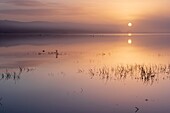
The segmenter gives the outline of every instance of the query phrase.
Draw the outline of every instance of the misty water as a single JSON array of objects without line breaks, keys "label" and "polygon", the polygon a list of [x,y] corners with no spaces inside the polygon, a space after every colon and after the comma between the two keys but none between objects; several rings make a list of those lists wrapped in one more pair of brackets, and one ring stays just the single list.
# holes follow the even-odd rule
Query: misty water
[{"label": "misty water", "polygon": [[[170,34],[164,34],[99,34],[95,35],[91,34],[81,35],[66,35],[44,34],[29,34],[25,35],[21,34],[15,35],[1,35],[0,40],[0,112],[5,113],[136,113],[170,113],[170,92],[169,88],[170,84]],[[128,39],[132,40],[132,44],[128,44]]]}]

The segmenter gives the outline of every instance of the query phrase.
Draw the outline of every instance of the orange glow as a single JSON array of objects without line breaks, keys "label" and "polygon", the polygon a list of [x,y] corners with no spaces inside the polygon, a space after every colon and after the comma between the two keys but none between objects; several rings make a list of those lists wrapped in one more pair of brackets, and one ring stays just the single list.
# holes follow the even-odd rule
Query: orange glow
[{"label": "orange glow", "polygon": [[130,27],[132,27],[132,23],[129,22],[128,25]]},{"label": "orange glow", "polygon": [[130,39],[128,39],[128,44],[132,44],[132,40]]},{"label": "orange glow", "polygon": [[128,36],[131,37],[133,35],[130,33],[128,33]]}]

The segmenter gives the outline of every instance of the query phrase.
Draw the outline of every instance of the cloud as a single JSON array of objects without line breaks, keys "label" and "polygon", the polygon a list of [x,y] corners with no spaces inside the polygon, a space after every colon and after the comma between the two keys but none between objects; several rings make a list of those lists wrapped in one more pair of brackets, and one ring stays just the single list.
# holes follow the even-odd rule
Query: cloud
[{"label": "cloud", "polygon": [[38,15],[36,14],[40,15],[47,14],[52,11],[48,9],[6,9],[4,10],[0,10],[0,14],[13,15]]},{"label": "cloud", "polygon": [[74,6],[63,3],[51,2],[42,2],[35,0],[1,0],[0,2],[1,6],[3,2],[4,3],[7,5],[13,5],[15,6],[4,8],[0,8],[0,14],[7,15],[18,15],[29,16],[36,15],[34,16],[45,15],[51,15],[49,16],[58,15],[82,15],[87,14],[87,11],[82,7],[74,5]]},{"label": "cloud", "polygon": [[0,10],[0,14],[11,15],[17,15],[30,16],[34,15],[38,16],[45,15],[43,16],[47,15],[51,15],[49,16],[54,15],[83,15],[87,14],[83,9],[76,7],[78,8],[74,7],[58,8],[60,7],[57,8],[53,9],[55,8],[49,9],[51,8],[46,8],[30,9],[6,9]]},{"label": "cloud", "polygon": [[40,6],[45,4],[39,1],[33,0],[1,0],[0,3],[10,4],[18,6],[28,6],[26,7],[31,6]]}]

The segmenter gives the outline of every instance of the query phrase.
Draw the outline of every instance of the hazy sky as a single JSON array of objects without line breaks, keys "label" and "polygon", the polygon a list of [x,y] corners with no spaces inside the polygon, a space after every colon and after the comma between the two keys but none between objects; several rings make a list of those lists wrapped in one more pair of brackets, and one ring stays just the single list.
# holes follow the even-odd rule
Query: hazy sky
[{"label": "hazy sky", "polygon": [[45,21],[62,22],[66,22],[89,23],[111,24],[115,25],[126,26],[128,22],[132,22],[134,26],[133,27],[137,26],[135,27],[137,28],[133,30],[139,29],[137,30],[144,29],[151,29],[153,28],[158,31],[162,29],[164,29],[164,31],[169,30],[170,26],[170,0],[0,0],[0,19],[16,20],[23,21]]}]

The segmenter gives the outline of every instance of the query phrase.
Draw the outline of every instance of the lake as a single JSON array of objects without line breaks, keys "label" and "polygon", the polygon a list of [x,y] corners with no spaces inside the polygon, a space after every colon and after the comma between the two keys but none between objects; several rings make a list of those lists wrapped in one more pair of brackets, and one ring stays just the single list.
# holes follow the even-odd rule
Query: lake
[{"label": "lake", "polygon": [[[136,113],[170,113],[170,93],[169,89],[170,83],[170,34],[91,34],[63,35],[47,34],[13,34],[9,35],[0,35],[0,112],[5,113]],[[131,40],[129,44],[127,40]]]}]

